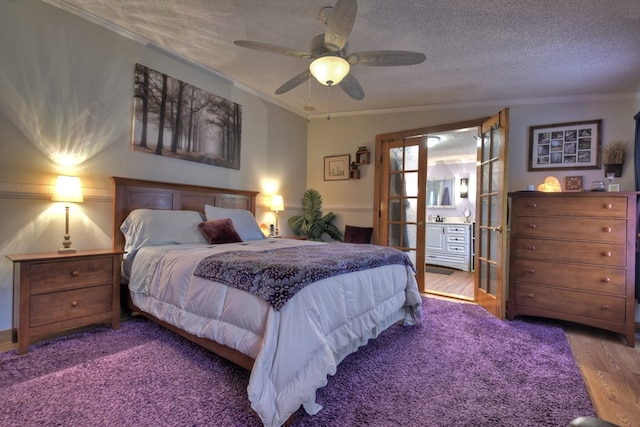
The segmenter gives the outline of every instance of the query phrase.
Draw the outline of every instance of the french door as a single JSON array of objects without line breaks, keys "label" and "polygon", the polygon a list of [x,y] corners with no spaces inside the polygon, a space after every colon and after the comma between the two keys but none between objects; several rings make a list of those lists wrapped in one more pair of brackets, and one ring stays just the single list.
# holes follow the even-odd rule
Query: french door
[{"label": "french door", "polygon": [[500,319],[504,319],[505,315],[507,243],[507,183],[508,109],[506,108],[482,123],[478,146],[476,226],[476,270],[474,299],[480,305]]},{"label": "french door", "polygon": [[[378,218],[374,218],[374,224],[384,224],[378,227],[374,227],[374,241],[380,244],[397,248],[407,253],[415,266],[424,265],[425,253],[425,229],[426,203],[425,197],[426,191],[426,136],[417,135],[412,137],[391,139],[387,141],[380,147],[382,160],[376,163],[376,169],[381,168],[380,175],[384,181],[382,185],[384,192],[376,192],[380,197],[378,213]],[[416,279],[422,292],[424,290],[424,268],[416,268]]]},{"label": "french door", "polygon": [[425,236],[427,169],[427,134],[477,126],[479,134],[477,157],[478,182],[476,199],[478,204],[476,208],[475,285],[474,300],[498,317],[504,318],[506,287],[506,194],[506,166],[508,123],[508,109],[504,109],[493,117],[380,135],[376,136],[374,212],[374,243],[395,247],[408,253],[416,268],[416,278],[420,291],[425,292]]}]

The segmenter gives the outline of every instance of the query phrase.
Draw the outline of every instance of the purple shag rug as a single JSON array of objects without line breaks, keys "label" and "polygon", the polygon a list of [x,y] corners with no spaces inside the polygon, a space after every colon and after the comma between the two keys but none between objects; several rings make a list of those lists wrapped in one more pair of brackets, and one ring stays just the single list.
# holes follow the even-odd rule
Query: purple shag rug
[{"label": "purple shag rug", "polygon": [[[575,417],[594,414],[581,374],[574,360],[563,330],[551,321],[499,321],[476,305],[424,298],[424,319],[422,327],[393,326],[343,361],[327,386],[317,392],[317,401],[325,407],[315,417],[298,410],[294,426],[501,426],[565,426]],[[0,424],[4,426],[260,426],[260,420],[251,408],[246,395],[249,373],[184,339],[144,319],[136,318],[125,322],[118,331],[102,328],[33,345],[27,355],[17,356],[14,350],[0,354]]]}]

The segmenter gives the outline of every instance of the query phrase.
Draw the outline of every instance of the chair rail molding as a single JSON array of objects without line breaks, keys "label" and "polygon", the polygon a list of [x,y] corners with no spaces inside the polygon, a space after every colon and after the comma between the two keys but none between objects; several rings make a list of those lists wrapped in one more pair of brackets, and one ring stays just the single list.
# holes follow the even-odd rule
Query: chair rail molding
[{"label": "chair rail molding", "polygon": [[[0,182],[0,198],[21,199],[29,199],[46,200],[50,201],[55,187],[52,185]],[[90,188],[83,188],[83,193],[85,201],[104,202],[112,202],[112,195],[110,190]]]}]

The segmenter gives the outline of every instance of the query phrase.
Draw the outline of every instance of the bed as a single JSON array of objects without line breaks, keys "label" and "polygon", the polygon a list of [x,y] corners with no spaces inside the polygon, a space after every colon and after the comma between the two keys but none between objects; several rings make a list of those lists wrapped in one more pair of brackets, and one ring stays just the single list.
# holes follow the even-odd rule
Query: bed
[{"label": "bed", "polygon": [[[247,390],[252,407],[266,426],[282,426],[302,405],[310,415],[323,408],[314,400],[316,390],[326,385],[328,376],[335,374],[337,366],[349,354],[395,324],[415,325],[421,318],[421,301],[411,263],[398,251],[372,245],[322,243],[290,239],[264,238],[254,219],[257,192],[112,177],[114,185],[113,248],[128,250],[123,262],[123,277],[127,279],[129,308],[252,372]],[[254,275],[265,254],[272,260],[306,258],[308,264],[333,265],[331,260],[310,264],[309,259],[323,259],[320,252],[344,251],[355,255],[349,263],[349,272],[337,275],[314,270],[313,275],[278,271],[265,280],[267,269],[261,270],[261,280],[269,285],[254,290],[257,275],[247,280],[250,269]]]}]

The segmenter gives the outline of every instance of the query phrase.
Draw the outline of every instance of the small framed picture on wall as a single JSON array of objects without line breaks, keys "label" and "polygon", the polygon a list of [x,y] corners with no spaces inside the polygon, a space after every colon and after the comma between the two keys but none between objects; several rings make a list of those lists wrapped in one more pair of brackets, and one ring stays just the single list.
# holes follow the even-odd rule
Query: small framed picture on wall
[{"label": "small framed picture on wall", "polygon": [[346,155],[326,156],[324,159],[324,181],[339,180],[346,180],[350,179],[350,155],[348,154]]}]

